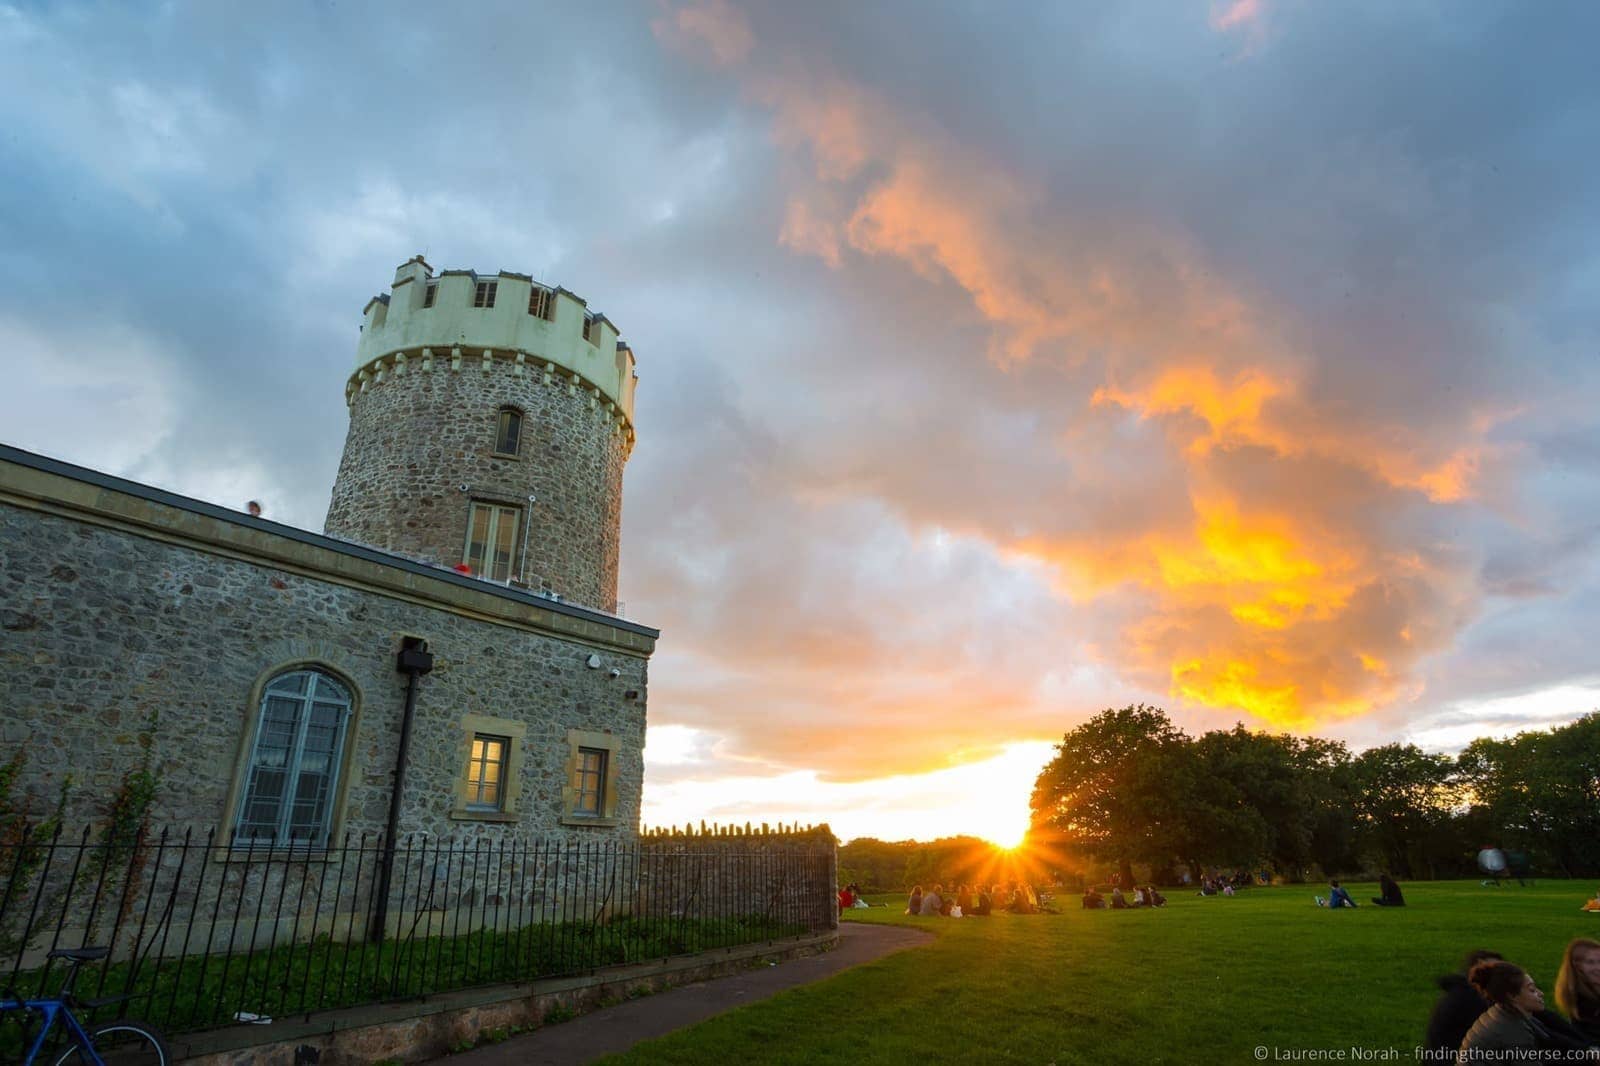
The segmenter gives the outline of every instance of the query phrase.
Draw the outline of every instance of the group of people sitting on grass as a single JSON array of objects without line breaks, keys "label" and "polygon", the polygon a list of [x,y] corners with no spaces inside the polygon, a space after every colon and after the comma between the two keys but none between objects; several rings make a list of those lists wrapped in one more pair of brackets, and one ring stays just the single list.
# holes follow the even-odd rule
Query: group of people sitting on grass
[{"label": "group of people sitting on grass", "polygon": [[852,882],[838,891],[838,905],[841,913],[848,909],[861,908],[865,909],[870,906],[862,897],[858,884]]},{"label": "group of people sitting on grass", "polygon": [[1038,913],[1041,909],[1040,902],[1032,887],[1024,883],[1017,882],[1010,885],[976,886],[966,885],[954,886],[948,895],[942,884],[936,884],[926,892],[921,885],[913,887],[905,913],[909,915],[955,917],[988,916],[998,910],[1021,914]]},{"label": "group of people sitting on grass", "polygon": [[1129,909],[1146,907],[1153,908],[1165,906],[1167,902],[1166,897],[1156,890],[1153,885],[1137,886],[1133,889],[1131,902],[1119,885],[1114,883],[1110,888],[1109,899],[1093,886],[1086,887],[1081,903],[1082,909]]},{"label": "group of people sitting on grass", "polygon": [[1480,950],[1468,954],[1460,972],[1438,979],[1441,995],[1435,1006],[1426,1031],[1427,1061],[1469,1063],[1497,1057],[1527,1059],[1552,1061],[1600,1063],[1600,941],[1579,937],[1568,944],[1556,977],[1555,999],[1561,1013],[1547,1009],[1543,994],[1530,973],[1492,951]]},{"label": "group of people sitting on grass", "polygon": [[[1379,879],[1380,896],[1371,898],[1373,905],[1387,907],[1405,907],[1405,900],[1398,883],[1386,872]],[[1338,880],[1331,880],[1329,884],[1330,894],[1326,898],[1320,895],[1313,896],[1317,906],[1335,909],[1357,907],[1356,902]]]}]

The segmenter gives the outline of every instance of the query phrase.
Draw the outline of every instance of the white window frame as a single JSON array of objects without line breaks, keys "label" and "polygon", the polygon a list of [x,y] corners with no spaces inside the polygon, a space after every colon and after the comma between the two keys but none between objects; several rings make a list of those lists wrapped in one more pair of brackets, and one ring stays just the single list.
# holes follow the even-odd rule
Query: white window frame
[{"label": "white window frame", "polygon": [[553,308],[553,300],[551,291],[539,285],[535,284],[531,286],[528,309],[528,315],[549,321]]},{"label": "white window frame", "polygon": [[477,309],[491,309],[495,307],[498,283],[497,281],[478,281],[475,287],[473,307]]},{"label": "white window frame", "polygon": [[[318,669],[303,667],[276,674],[262,687],[249,754],[244,763],[238,801],[231,829],[231,846],[319,849],[326,849],[334,821],[349,729],[354,710],[354,697],[347,684]],[[272,836],[263,839],[258,832],[246,837],[242,833],[254,791],[263,731],[267,723],[267,706],[270,699],[298,700],[299,706],[293,736],[283,768],[284,782]],[[331,704],[339,708],[339,718],[331,751],[320,821],[310,835],[296,838],[290,836],[290,821],[294,809],[312,709],[318,704]],[[310,679],[303,694],[273,692],[273,686],[296,675],[305,675]]]},{"label": "white window frame", "polygon": [[[463,562],[472,567],[475,574],[495,581],[508,582],[517,572],[518,535],[521,531],[521,524],[525,519],[522,508],[512,505],[489,500],[473,500],[469,508],[468,523],[462,553]],[[508,513],[514,524],[510,540],[512,547],[507,556],[506,572],[504,576],[494,574],[493,563],[494,548],[501,523]],[[473,530],[480,508],[489,511],[489,516],[484,541],[484,558],[475,560],[472,555]]]}]

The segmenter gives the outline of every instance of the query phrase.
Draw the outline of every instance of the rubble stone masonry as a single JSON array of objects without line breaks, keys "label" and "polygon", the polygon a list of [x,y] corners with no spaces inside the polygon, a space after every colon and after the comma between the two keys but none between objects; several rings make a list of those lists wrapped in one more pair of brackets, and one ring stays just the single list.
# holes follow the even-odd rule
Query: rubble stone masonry
[{"label": "rubble stone masonry", "polygon": [[[138,756],[141,733],[148,733],[162,781],[156,812],[158,825],[216,826],[227,817],[264,678],[297,664],[316,665],[348,681],[355,698],[347,768],[336,802],[333,831],[378,832],[384,827],[405,692],[394,658],[404,636],[423,637],[436,658],[433,673],[421,678],[401,823],[403,830],[456,835],[485,820],[546,837],[601,839],[637,832],[642,777],[647,663],[656,631],[446,571],[438,571],[6,448],[0,456],[0,752],[24,751],[23,791],[45,809],[67,781],[67,825],[94,820]],[[516,809],[487,819],[464,815],[459,795],[472,728],[485,719],[512,724]],[[574,735],[612,748],[611,817],[581,825],[564,818]]]}]

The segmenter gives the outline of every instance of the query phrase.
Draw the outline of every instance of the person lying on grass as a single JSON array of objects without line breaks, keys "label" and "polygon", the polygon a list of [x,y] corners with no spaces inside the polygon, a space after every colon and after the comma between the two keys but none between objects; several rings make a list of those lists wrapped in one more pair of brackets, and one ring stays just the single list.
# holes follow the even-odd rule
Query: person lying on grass
[{"label": "person lying on grass", "polygon": [[1502,960],[1486,960],[1475,964],[1467,979],[1489,1005],[1468,1031],[1460,1046],[1461,1062],[1468,1063],[1488,1057],[1489,1052],[1519,1051],[1590,1052],[1587,1057],[1561,1056],[1561,1061],[1592,1061],[1600,1064],[1600,1050],[1560,1018],[1544,1011],[1544,996],[1531,976],[1519,966]]},{"label": "person lying on grass", "polygon": [[1580,937],[1571,941],[1567,947],[1556,979],[1555,996],[1558,1005],[1570,1019],[1574,1027],[1589,1040],[1600,1046],[1600,941]]},{"label": "person lying on grass", "polygon": [[1597,890],[1595,897],[1585,901],[1580,909],[1584,912],[1593,912],[1600,913],[1600,890]]}]

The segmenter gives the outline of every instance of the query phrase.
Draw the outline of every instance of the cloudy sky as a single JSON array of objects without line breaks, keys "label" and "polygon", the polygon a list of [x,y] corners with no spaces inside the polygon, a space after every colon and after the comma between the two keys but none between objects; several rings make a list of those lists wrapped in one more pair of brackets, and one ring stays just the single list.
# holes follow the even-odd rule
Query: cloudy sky
[{"label": "cloudy sky", "polygon": [[263,498],[272,518],[320,530],[348,418],[341,399],[364,303],[417,251],[439,267],[530,272],[580,293],[617,323],[639,357],[638,442],[626,474],[622,590],[628,616],[663,629],[651,676],[646,820],[829,820],[844,836],[1014,835],[1050,740],[1102,707],[1155,701],[1190,731],[1245,723],[1340,737],[1358,747],[1401,737],[1444,751],[1476,735],[1558,723],[1600,705],[1593,636],[1600,589],[1600,80],[1593,59],[1600,9],[1585,3],[821,3],[641,2],[595,4],[0,5],[0,440],[223,504]]}]

